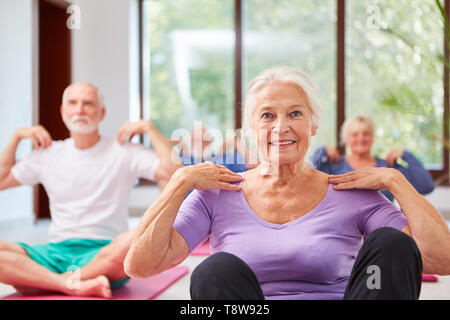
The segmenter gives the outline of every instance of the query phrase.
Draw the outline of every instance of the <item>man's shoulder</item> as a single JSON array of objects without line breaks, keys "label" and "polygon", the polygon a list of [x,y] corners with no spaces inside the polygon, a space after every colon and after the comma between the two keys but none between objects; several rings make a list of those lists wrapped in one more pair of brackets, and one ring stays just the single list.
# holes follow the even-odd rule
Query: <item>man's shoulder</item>
[{"label": "man's shoulder", "polygon": [[116,145],[126,152],[137,153],[149,152],[153,152],[153,150],[151,148],[139,143],[127,142],[126,142],[123,144],[122,145],[117,142],[116,141]]},{"label": "man's shoulder", "polygon": [[108,148],[109,152],[114,154],[115,159],[121,159],[126,162],[131,161],[138,161],[142,160],[146,161],[155,159],[157,156],[156,152],[152,149],[142,144],[137,143],[127,142],[120,144],[117,140],[113,139],[110,143],[112,144]]},{"label": "man's shoulder", "polygon": [[72,143],[73,143],[71,138],[66,138],[68,139],[60,140],[53,140],[51,144],[51,145],[44,149],[40,149],[33,151],[35,152],[39,152],[44,155],[59,152],[63,152],[67,150],[68,147],[69,149]]},{"label": "man's shoulder", "polygon": [[27,155],[21,158],[20,158],[18,162],[24,162],[31,163],[29,162],[43,163],[48,161],[49,159],[60,158],[59,154],[60,155],[65,155],[67,152],[67,146],[70,142],[68,138],[64,140],[53,140],[50,146],[44,148],[34,149]]},{"label": "man's shoulder", "polygon": [[126,153],[129,149],[128,145],[129,143],[127,142],[121,145],[118,141],[118,140],[112,137],[106,136],[102,136],[102,148],[104,152],[106,150],[118,153]]}]

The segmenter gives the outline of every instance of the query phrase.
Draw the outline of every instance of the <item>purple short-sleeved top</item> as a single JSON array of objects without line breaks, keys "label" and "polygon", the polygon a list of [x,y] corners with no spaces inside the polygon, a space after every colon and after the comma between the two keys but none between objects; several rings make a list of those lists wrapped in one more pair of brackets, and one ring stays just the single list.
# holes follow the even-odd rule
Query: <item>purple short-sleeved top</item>
[{"label": "purple short-sleeved top", "polygon": [[186,241],[191,251],[209,236],[212,253],[223,251],[233,254],[247,263],[256,275],[266,299],[342,299],[354,263],[365,236],[379,227],[392,227],[400,230],[408,224],[404,215],[385,197],[379,192],[371,190],[357,190],[335,191],[330,184],[323,200],[313,209],[301,217],[281,225],[268,222],[256,215],[250,207],[242,191],[212,190],[196,190],[189,195],[182,204],[173,226]]}]

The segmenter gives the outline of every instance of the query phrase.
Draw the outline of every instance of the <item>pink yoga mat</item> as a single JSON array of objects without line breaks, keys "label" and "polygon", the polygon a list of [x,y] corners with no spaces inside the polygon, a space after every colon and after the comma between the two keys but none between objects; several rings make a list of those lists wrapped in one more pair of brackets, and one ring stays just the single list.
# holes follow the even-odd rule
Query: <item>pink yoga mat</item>
[{"label": "pink yoga mat", "polygon": [[[151,300],[155,298],[182,277],[188,273],[188,268],[184,266],[179,266],[162,272],[162,273],[146,279],[131,279],[123,286],[112,291],[112,298],[108,300]],[[26,295],[26,296],[16,293],[3,298],[0,300],[107,300],[100,297],[84,297],[70,296],[56,293],[37,295]]]},{"label": "pink yoga mat", "polygon": [[211,255],[209,240],[209,238],[206,239],[206,240],[197,247],[191,252],[191,255],[196,256],[207,256]]},{"label": "pink yoga mat", "polygon": [[434,275],[430,274],[422,274],[422,281],[425,282],[436,282],[438,281],[438,277]]}]

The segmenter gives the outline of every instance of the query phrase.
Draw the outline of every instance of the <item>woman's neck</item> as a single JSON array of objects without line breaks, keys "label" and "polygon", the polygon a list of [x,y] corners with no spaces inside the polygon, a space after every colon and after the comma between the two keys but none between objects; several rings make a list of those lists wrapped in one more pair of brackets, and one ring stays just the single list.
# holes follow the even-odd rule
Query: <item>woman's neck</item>
[{"label": "woman's neck", "polygon": [[354,169],[356,170],[367,166],[374,166],[376,165],[376,161],[375,157],[373,157],[368,153],[362,154],[354,153],[346,156],[346,160],[349,165]]},{"label": "woman's neck", "polygon": [[368,161],[372,161],[373,159],[373,158],[370,153],[371,152],[367,152],[363,153],[352,153],[347,157],[353,161],[360,162]]},{"label": "woman's neck", "polygon": [[265,163],[260,164],[259,169],[260,176],[265,179],[265,183],[269,183],[273,187],[289,185],[294,182],[297,183],[302,183],[308,180],[312,175],[314,171],[313,169],[302,162],[299,162],[295,164],[291,164],[281,165],[276,166],[268,162],[263,162]]}]

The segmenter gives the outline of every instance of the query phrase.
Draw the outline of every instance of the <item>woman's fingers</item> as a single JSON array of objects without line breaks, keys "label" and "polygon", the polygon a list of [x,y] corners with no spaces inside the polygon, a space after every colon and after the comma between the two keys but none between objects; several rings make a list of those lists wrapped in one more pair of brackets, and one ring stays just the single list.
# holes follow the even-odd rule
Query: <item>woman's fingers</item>
[{"label": "woman's fingers", "polygon": [[344,182],[346,183],[341,183],[337,184],[332,188],[335,190],[344,190],[353,189],[354,187],[354,186],[353,182]]},{"label": "woman's fingers", "polygon": [[340,155],[338,150],[336,149],[338,148],[333,147],[329,146],[331,147],[326,147],[327,154],[328,158],[331,163],[335,163],[339,162]]},{"label": "woman's fingers", "polygon": [[352,181],[337,183],[334,188],[336,190],[359,189],[362,189],[381,190],[384,188],[380,180],[375,177],[362,177],[359,179],[355,179]]},{"label": "woman's fingers", "polygon": [[230,175],[238,177],[238,176],[241,177],[241,175],[232,171],[224,166],[223,165],[215,164],[211,163],[213,162],[207,161],[204,163],[208,163],[206,162],[213,164],[213,166],[219,170],[218,173],[221,174]]},{"label": "woman's fingers", "polygon": [[393,167],[396,159],[395,156],[389,155],[386,159],[387,164],[392,167]]},{"label": "woman's fingers", "polygon": [[340,155],[338,151],[336,150],[334,150],[331,155],[331,162],[335,163],[339,162]]},{"label": "woman's fingers", "polygon": [[328,179],[330,181],[338,181],[343,182],[348,181],[354,178],[356,176],[352,175],[341,175],[337,176],[329,176]]},{"label": "woman's fingers", "polygon": [[391,161],[392,157],[392,152],[390,152],[386,157],[386,162],[389,166],[393,166],[391,165],[392,159]]},{"label": "woman's fingers", "polygon": [[241,176],[241,175],[232,171],[227,168],[224,167],[224,168],[219,169],[221,174],[227,174],[235,176]]},{"label": "woman's fingers", "polygon": [[348,172],[343,174],[331,175],[329,176],[332,177],[341,177],[352,176],[356,174],[357,174],[358,171],[351,171],[353,172]]},{"label": "woman's fingers", "polygon": [[336,176],[331,175],[328,177],[328,181],[331,183],[341,183],[350,181],[354,180],[357,176],[358,175],[354,172],[351,172],[353,173],[349,173],[340,175],[334,175]]},{"label": "woman's fingers", "polygon": [[190,166],[189,170],[191,174],[196,189],[221,189],[237,191],[242,188],[234,183],[240,182],[245,179],[239,174],[232,171],[221,165],[215,164],[210,161],[206,161],[201,164]]},{"label": "woman's fingers", "polygon": [[243,180],[243,177],[239,175],[235,176],[237,175],[223,174],[225,175],[221,175],[220,180],[226,182],[239,182]]},{"label": "woman's fingers", "polygon": [[222,189],[226,190],[237,191],[241,190],[241,186],[233,184],[226,183],[224,182],[220,182],[219,184],[219,188]]}]

